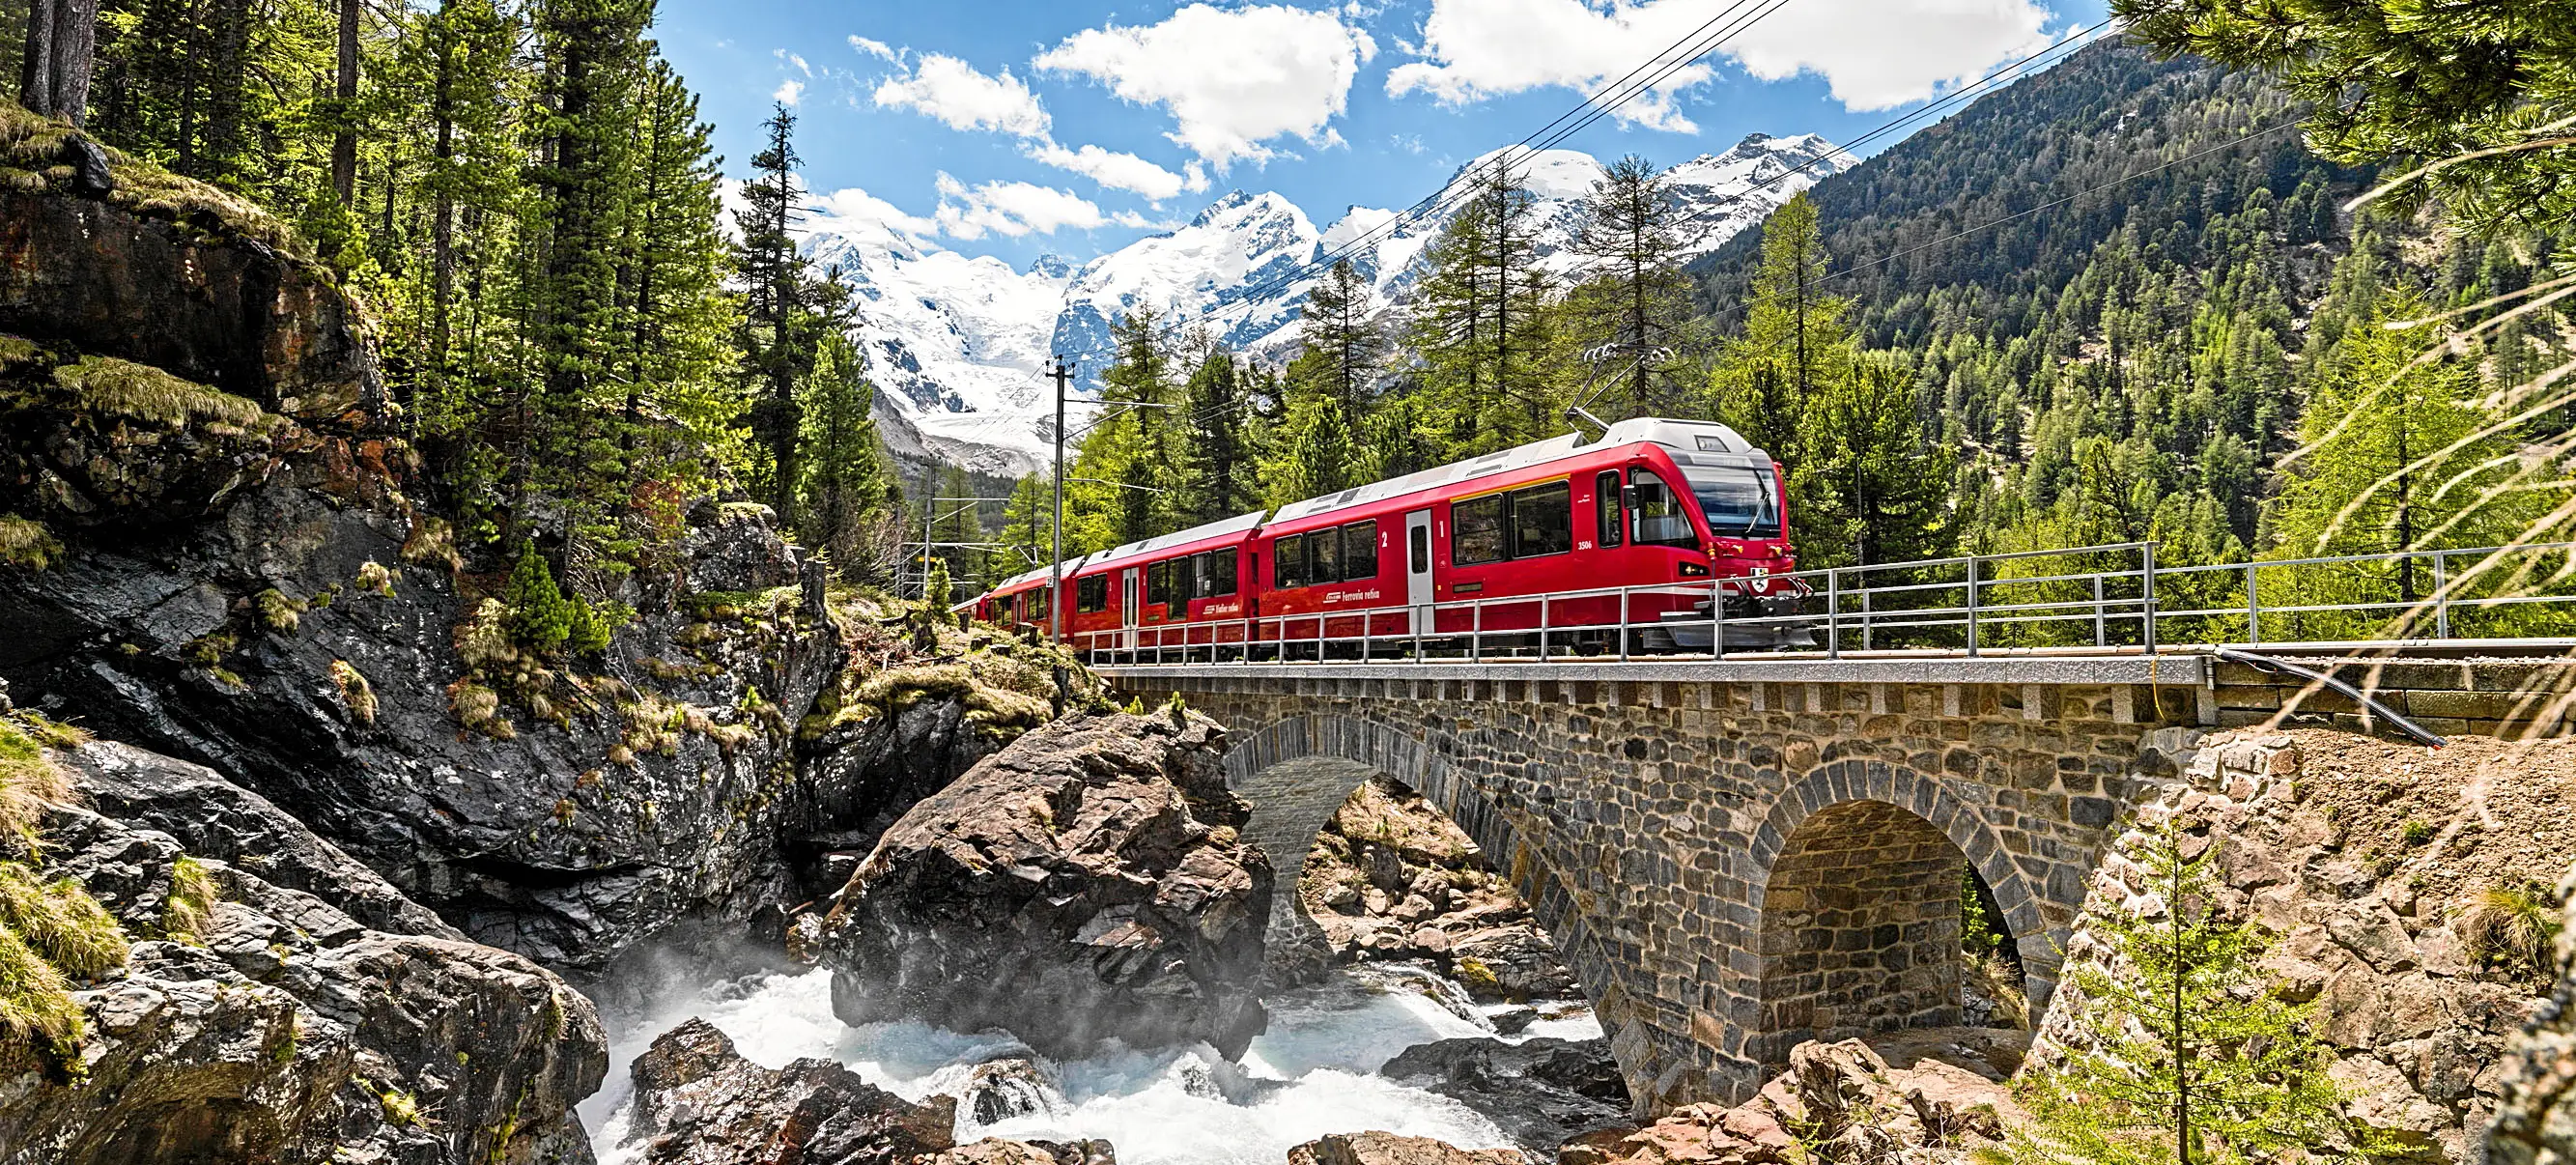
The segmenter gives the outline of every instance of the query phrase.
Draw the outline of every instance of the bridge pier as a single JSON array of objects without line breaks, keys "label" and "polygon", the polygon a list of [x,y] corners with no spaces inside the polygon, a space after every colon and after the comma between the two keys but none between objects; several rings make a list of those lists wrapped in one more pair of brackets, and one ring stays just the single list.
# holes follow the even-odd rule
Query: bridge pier
[{"label": "bridge pier", "polygon": [[[1270,772],[1289,761],[1326,757],[1373,768],[1417,789],[1461,826],[1524,896],[1591,998],[1642,1112],[1696,1100],[1742,1101],[1778,1070],[1797,1041],[1958,1021],[1958,869],[1971,866],[1989,889],[2020,960],[2034,1014],[2055,987],[2058,961],[2097,857],[2142,778],[2165,775],[2210,703],[2207,660],[2191,656],[1751,663],[1244,665],[1105,669],[1112,684],[1153,703],[1175,693],[1236,732],[1228,779],[1255,804],[1253,830],[1287,871],[1349,786],[1292,791]],[[1282,820],[1263,825],[1265,799]]]}]

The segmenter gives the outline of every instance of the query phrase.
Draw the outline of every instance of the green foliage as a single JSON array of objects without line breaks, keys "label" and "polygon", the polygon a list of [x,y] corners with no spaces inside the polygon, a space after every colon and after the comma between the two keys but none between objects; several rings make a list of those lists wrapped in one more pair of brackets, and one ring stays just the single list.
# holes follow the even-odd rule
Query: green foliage
[{"label": "green foliage", "polygon": [[[1194,526],[1245,513],[1261,503],[1257,467],[1262,441],[1255,411],[1261,391],[1276,393],[1265,373],[1242,364],[1220,346],[1208,345],[1183,391],[1179,485],[1174,503],[1176,524]],[[1323,382],[1309,391],[1364,393],[1382,345],[1347,297],[1354,289],[1342,288],[1344,306],[1335,308],[1328,294],[1323,306],[1310,298],[1304,318],[1313,322],[1321,311],[1335,310],[1339,322],[1309,334],[1307,352],[1290,368],[1293,381],[1302,367],[1308,377]],[[1316,294],[1325,295],[1345,277],[1335,273]],[[1347,270],[1346,262],[1333,268],[1338,273]]]},{"label": "green foliage", "polygon": [[66,802],[72,793],[70,778],[44,754],[44,745],[39,737],[12,720],[0,719],[0,839],[13,838],[22,846],[32,847],[37,841],[37,830],[49,806]]},{"label": "green foliage", "polygon": [[582,606],[559,589],[546,562],[531,543],[524,542],[501,599],[508,611],[508,632],[518,644],[536,652],[550,652],[563,647],[573,631]]},{"label": "green foliage", "polygon": [[297,627],[306,604],[273,587],[261,591],[254,598],[254,607],[262,624],[271,631],[280,634],[292,633]]},{"label": "green foliage", "polygon": [[826,552],[838,577],[852,585],[889,582],[899,536],[890,504],[894,496],[893,475],[880,449],[876,426],[870,414],[876,388],[865,379],[863,356],[844,330],[835,326],[822,340],[818,361],[803,393],[805,479],[801,489],[802,542]]},{"label": "green foliage", "polygon": [[2332,1052],[2307,1030],[2309,1007],[2287,1004],[2269,992],[2269,976],[2259,967],[2269,940],[2251,923],[2224,918],[2218,910],[2205,839],[2199,857],[2184,858],[2182,825],[2170,821],[2135,857],[2144,869],[2147,896],[2139,908],[2098,911],[2090,935],[2104,957],[2074,961],[2056,1007],[2069,1011],[2078,1035],[2061,1061],[2030,1075],[2024,1092],[2036,1126],[2013,1131],[2008,1151],[2015,1160],[2034,1163],[2079,1160],[2113,1165],[2192,1161],[2221,1165],[2348,1149],[2368,1156],[2380,1147],[2368,1133],[2341,1120],[2339,1092],[2326,1075]]},{"label": "green foliage", "polygon": [[930,562],[924,589],[924,606],[931,613],[943,612],[955,601],[946,560],[941,558],[933,558]]},{"label": "green foliage", "polygon": [[1680,212],[1663,174],[1641,157],[1630,154],[1611,163],[1591,191],[1576,244],[1578,252],[1592,262],[1594,275],[1568,293],[1575,339],[1580,347],[1601,352],[1605,359],[1593,411],[1607,419],[1674,415],[1685,399],[1683,351],[1688,341],[1688,281],[1674,261],[1679,246]]},{"label": "green foliage", "polygon": [[31,950],[72,979],[93,979],[125,964],[131,945],[120,924],[75,879],[64,878],[48,884],[41,881],[34,870],[18,862],[0,862],[0,930],[12,931]]},{"label": "green foliage", "polygon": [[40,1042],[59,1058],[69,1059],[87,1033],[82,1007],[71,997],[72,983],[64,973],[44,958],[12,929],[0,925],[0,1032],[19,1042]]},{"label": "green foliage", "polygon": [[2494,969],[2535,985],[2548,982],[2556,972],[2551,950],[2562,926],[2556,897],[2547,887],[2534,883],[2488,887],[2461,920],[2471,961],[2482,968]]},{"label": "green foliage", "polygon": [[353,718],[362,724],[371,724],[375,721],[378,709],[377,699],[368,680],[356,667],[345,660],[334,660],[330,666],[330,674]]},{"label": "green foliage", "polygon": [[0,565],[28,571],[48,569],[63,556],[63,546],[42,523],[13,514],[0,514]]},{"label": "green foliage", "polygon": [[1986,895],[1972,865],[1962,862],[1959,875],[1959,898],[1961,910],[1961,944],[1963,952],[1972,955],[1990,954],[2001,949],[2005,943],[2004,937],[1987,911],[1984,900]]},{"label": "green foliage", "polygon": [[2576,150],[2569,150],[2571,119],[2576,119],[2576,44],[2565,5],[2554,0],[2488,0],[2474,5],[2430,6],[2398,0],[2295,0],[2255,7],[2218,0],[2115,0],[2111,8],[2130,28],[2131,37],[2168,56],[2191,52],[2235,68],[2263,70],[2309,106],[2305,126],[2310,146],[2331,160],[2365,164],[2395,158],[2449,163],[2429,175],[2428,190],[2465,221],[2485,231],[2565,223],[2576,214]]},{"label": "green foliage", "polygon": [[1917,561],[1945,556],[1951,548],[1949,496],[1953,467],[1944,451],[1931,449],[1916,412],[1912,373],[1893,358],[1875,354],[1847,364],[1838,377],[1807,392],[1789,484],[1798,504],[1791,511],[1804,566]]},{"label": "green foliage", "polygon": [[1853,346],[1843,320],[1851,311],[1850,301],[1825,293],[1829,253],[1821,237],[1817,204],[1803,191],[1775,211],[1761,226],[1760,266],[1751,278],[1750,301],[1741,335],[1728,340],[1708,384],[1718,414],[1756,445],[1785,460],[1797,454],[1810,399],[1831,385],[1850,381]]},{"label": "green foliage", "polygon": [[1407,342],[1418,361],[1413,392],[1421,397],[1422,428],[1437,435],[1442,458],[1471,456],[1554,435],[1569,387],[1559,383],[1558,319],[1549,307],[1555,290],[1534,259],[1538,229],[1533,196],[1519,171],[1503,165],[1478,176],[1475,195],[1457,210],[1423,254],[1429,268],[1418,286]]}]

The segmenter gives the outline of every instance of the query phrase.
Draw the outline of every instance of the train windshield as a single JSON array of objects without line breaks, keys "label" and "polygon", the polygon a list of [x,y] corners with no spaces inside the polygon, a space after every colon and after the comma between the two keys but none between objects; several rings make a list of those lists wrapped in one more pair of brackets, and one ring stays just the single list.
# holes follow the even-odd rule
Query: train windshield
[{"label": "train windshield", "polygon": [[1693,467],[1683,470],[1712,533],[1716,536],[1757,539],[1778,538],[1781,534],[1780,509],[1777,498],[1777,484],[1770,471],[1742,468]]}]

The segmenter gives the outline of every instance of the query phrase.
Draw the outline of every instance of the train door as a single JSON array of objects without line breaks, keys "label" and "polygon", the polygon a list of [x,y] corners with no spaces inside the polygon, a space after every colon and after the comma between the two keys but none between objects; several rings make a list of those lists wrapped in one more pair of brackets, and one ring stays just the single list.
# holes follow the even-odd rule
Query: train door
[{"label": "train door", "polygon": [[1427,633],[1434,628],[1433,615],[1434,590],[1432,573],[1431,510],[1426,508],[1407,513],[1405,555],[1407,574],[1407,600],[1411,607],[1411,629],[1417,634]]},{"label": "train door", "polygon": [[1120,639],[1122,649],[1131,653],[1137,649],[1137,629],[1141,608],[1139,601],[1139,568],[1129,567],[1121,572],[1121,600],[1120,625],[1123,629]]}]

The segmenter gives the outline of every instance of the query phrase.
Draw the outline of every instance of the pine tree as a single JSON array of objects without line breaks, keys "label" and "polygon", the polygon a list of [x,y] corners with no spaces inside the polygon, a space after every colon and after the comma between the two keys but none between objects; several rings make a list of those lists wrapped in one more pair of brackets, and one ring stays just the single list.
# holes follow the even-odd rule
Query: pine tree
[{"label": "pine tree", "polygon": [[[711,146],[712,126],[698,119],[698,100],[666,62],[655,59],[639,79],[635,133],[638,138],[619,275],[626,325],[618,341],[616,365],[623,377],[623,450],[629,481],[659,475],[695,484],[711,475],[708,461],[738,456],[736,423],[744,407],[730,341],[739,326],[736,299],[722,286],[730,254],[718,224],[722,176]],[[639,448],[649,429],[679,437]],[[845,302],[847,295],[834,284],[824,293],[831,303]],[[648,408],[676,428],[648,422]],[[856,371],[846,368],[834,374],[846,382]],[[873,425],[865,433],[873,452]]]},{"label": "pine tree", "polygon": [[875,389],[865,378],[863,359],[855,344],[836,328],[826,335],[801,409],[806,429],[799,442],[807,455],[799,505],[801,541],[827,552],[839,577],[849,581],[876,581],[874,571],[885,555],[876,544],[884,536],[888,485],[891,475],[880,450],[872,411]]},{"label": "pine tree", "polygon": [[810,310],[809,279],[792,232],[799,219],[800,192],[794,170],[801,160],[793,148],[794,113],[780,102],[764,125],[766,145],[751,161],[756,175],[740,187],[744,206],[735,213],[740,241],[737,264],[748,293],[740,340],[745,367],[765,389],[750,411],[751,427],[765,457],[766,494],[783,519],[792,519],[801,425],[796,400],[796,387],[811,368],[816,337]]},{"label": "pine tree", "polygon": [[1498,163],[1479,176],[1474,194],[1456,212],[1424,254],[1430,268],[1418,289],[1409,341],[1422,363],[1419,390],[1429,395],[1425,408],[1438,414],[1446,429],[1450,456],[1470,455],[1544,437],[1558,428],[1548,279],[1535,265],[1537,223],[1532,195],[1513,166]]},{"label": "pine tree", "polygon": [[1116,360],[1102,375],[1102,404],[1131,406],[1104,419],[1085,437],[1069,476],[1067,531],[1067,551],[1101,549],[1154,536],[1169,530],[1176,500],[1170,493],[1181,418],[1173,417],[1175,358],[1162,313],[1142,306],[1111,324]]},{"label": "pine tree", "polygon": [[1291,366],[1290,381],[1303,391],[1325,394],[1354,418],[1365,414],[1386,349],[1385,336],[1366,314],[1371,292],[1369,285],[1347,258],[1337,261],[1309,294],[1300,315],[1300,337],[1303,351]]},{"label": "pine tree", "polygon": [[537,552],[532,542],[522,542],[520,551],[501,597],[509,614],[508,629],[515,640],[523,646],[542,654],[562,647],[570,637],[579,614],[577,601],[567,597],[557,585],[545,559]]},{"label": "pine tree", "polygon": [[1370,480],[1353,437],[1346,414],[1328,398],[1318,395],[1295,400],[1290,406],[1271,460],[1262,474],[1268,486],[1268,503],[1274,507],[1338,492]]},{"label": "pine tree", "polygon": [[1258,501],[1251,404],[1243,383],[1244,375],[1233,357],[1220,347],[1208,348],[1183,393],[1179,464],[1181,484],[1176,503],[1177,521],[1187,527],[1241,514],[1252,508]]},{"label": "pine tree", "polygon": [[1917,415],[1912,373],[1889,356],[1875,355],[1854,361],[1846,375],[1820,387],[1807,400],[1792,480],[1802,565],[1829,566],[1919,561],[1946,555],[1951,546],[1948,495],[1952,466],[1933,449]]},{"label": "pine tree", "polygon": [[1611,417],[1672,415],[1681,395],[1676,379],[1680,365],[1674,352],[1682,333],[1688,283],[1676,261],[1678,211],[1662,174],[1639,156],[1628,155],[1611,164],[1590,192],[1576,249],[1590,261],[1590,277],[1572,296],[1584,339],[1593,346],[1607,381],[1595,390]]},{"label": "pine tree", "polygon": [[1751,301],[1743,333],[1727,345],[1710,382],[1722,417],[1757,445],[1775,453],[1799,448],[1799,426],[1811,394],[1847,377],[1852,345],[1842,323],[1849,302],[1826,295],[1822,289],[1828,258],[1820,242],[1815,205],[1804,191],[1773,212],[1762,226],[1760,268],[1753,281]]},{"label": "pine tree", "polygon": [[2141,855],[2150,898],[2142,909],[2096,913],[2092,935],[2109,957],[2075,962],[2053,1009],[2071,1013],[2083,1040],[2061,1063],[2035,1075],[2027,1095],[2038,1126],[2014,1132],[2009,1153],[2029,1165],[2082,1161],[2113,1165],[2219,1165],[2295,1158],[2346,1146],[2370,1150],[2376,1142],[2343,1127],[2338,1092],[2327,1076],[2331,1051],[2305,1029],[2311,1008],[2280,1001],[2260,965],[2267,942],[2252,924],[2223,918],[2206,864],[2211,848],[2185,860],[2181,827],[2169,821]]},{"label": "pine tree", "polygon": [[1022,477],[1015,484],[1005,508],[1002,527],[996,538],[1007,548],[995,571],[998,576],[1006,577],[1047,562],[1051,539],[1053,493],[1051,481],[1044,476],[1033,474]]}]

